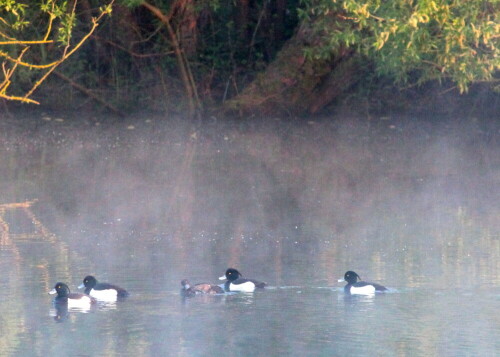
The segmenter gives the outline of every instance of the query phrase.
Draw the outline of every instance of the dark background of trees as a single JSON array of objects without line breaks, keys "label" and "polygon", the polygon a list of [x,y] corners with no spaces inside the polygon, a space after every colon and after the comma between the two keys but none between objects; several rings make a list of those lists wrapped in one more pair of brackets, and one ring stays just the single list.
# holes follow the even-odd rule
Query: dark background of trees
[{"label": "dark background of trees", "polygon": [[[49,79],[34,95],[45,107],[64,110],[85,109],[122,113],[146,109],[161,112],[184,113],[190,110],[187,96],[195,96],[200,106],[195,109],[206,114],[214,113],[280,115],[306,115],[311,113],[310,107],[298,111],[272,105],[265,107],[254,106],[251,97],[243,97],[251,104],[242,110],[225,105],[229,100],[238,96],[263,72],[292,38],[302,31],[305,38],[309,33],[300,24],[298,13],[302,3],[298,0],[241,0],[237,1],[189,0],[147,1],[167,17],[183,52],[185,64],[192,75],[195,93],[187,94],[174,51],[172,40],[162,20],[139,1],[125,0],[114,4],[112,16],[105,19],[88,42]],[[353,74],[356,80],[346,76],[334,79],[336,86],[345,86],[341,93],[319,102],[313,114],[346,109],[364,115],[383,115],[410,110],[416,113],[452,114],[457,113],[494,115],[498,113],[499,95],[491,90],[491,84],[473,85],[467,95],[460,95],[451,83],[430,82],[421,86],[396,87],[390,78],[375,75],[370,63],[366,62],[344,70],[343,74]],[[75,31],[75,39],[84,34],[92,17],[103,2],[93,0],[79,0],[77,7],[79,25]],[[291,51],[283,61],[292,63],[301,57]],[[315,88],[311,93],[319,97],[323,95]],[[300,92],[293,97],[300,102]],[[322,83],[331,90],[332,84]],[[329,71],[328,65],[321,72]]]}]

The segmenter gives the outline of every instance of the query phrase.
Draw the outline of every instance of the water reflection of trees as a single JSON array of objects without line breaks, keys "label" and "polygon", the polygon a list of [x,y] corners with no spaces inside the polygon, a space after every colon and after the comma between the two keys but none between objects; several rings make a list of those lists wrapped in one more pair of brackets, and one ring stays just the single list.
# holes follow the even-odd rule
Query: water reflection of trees
[{"label": "water reflection of trees", "polygon": [[[349,120],[344,123],[304,123],[296,126],[274,121],[247,128],[222,124],[197,131],[187,124],[157,126],[134,131],[104,130],[98,133],[67,132],[62,137],[63,147],[40,145],[40,155],[30,155],[41,162],[32,164],[40,181],[45,207],[56,212],[50,220],[56,228],[71,219],[75,231],[89,232],[84,236],[87,243],[78,247],[84,253],[98,240],[107,240],[101,232],[104,221],[109,236],[133,232],[120,241],[120,249],[136,251],[138,241],[159,240],[153,249],[174,251],[179,263],[188,266],[193,252],[218,250],[217,254],[205,254],[213,266],[239,264],[262,267],[272,260],[278,282],[284,267],[296,264],[303,269],[314,269],[319,261],[326,272],[326,278],[332,285],[345,269],[353,265],[360,265],[360,271],[370,271],[372,280],[387,277],[389,268],[401,272],[418,286],[421,277],[443,269],[434,262],[446,262],[447,266],[467,263],[465,256],[476,251],[468,242],[483,242],[477,257],[483,269],[494,267],[493,258],[498,256],[498,249],[491,238],[498,229],[498,210],[489,194],[495,185],[498,157],[496,148],[476,121],[463,126],[429,125],[422,122],[391,125],[391,122],[358,122]],[[225,263],[220,262],[220,256],[228,257]],[[457,226],[465,230],[456,233]],[[252,258],[247,258],[250,249]]]},{"label": "water reflection of trees", "polygon": [[[39,277],[33,280],[40,282],[37,286],[43,285],[44,291],[48,291],[54,280],[52,270],[49,264],[49,256],[33,254],[33,249],[40,250],[40,244],[48,243],[54,251],[53,257],[55,261],[68,259],[64,243],[57,242],[55,237],[42,223],[31,210],[37,200],[14,203],[0,204],[0,250],[2,254],[2,276],[8,279],[8,283],[2,283],[2,290],[6,293],[2,300],[1,312],[3,332],[0,338],[0,351],[13,351],[20,342],[21,333],[26,333],[29,326],[24,322],[26,318],[25,311],[30,311],[29,307],[31,302],[20,297],[26,296],[26,291],[32,290],[33,286],[25,287],[25,280],[31,281],[31,274]],[[29,267],[36,268],[32,272],[22,273]]]},{"label": "water reflection of trees", "polygon": [[[439,286],[442,280],[453,286],[478,286],[500,282],[498,263],[500,259],[498,193],[498,149],[471,128],[471,137],[458,133],[443,139],[441,134],[415,127],[398,130],[374,123],[357,124],[319,123],[302,124],[296,127],[270,123],[247,130],[222,126],[212,133],[160,128],[133,131],[105,130],[97,134],[65,132],[60,137],[63,144],[47,144],[42,137],[39,146],[10,151],[4,168],[17,197],[26,190],[41,199],[37,205],[0,207],[1,254],[8,252],[12,275],[29,259],[46,291],[54,282],[54,266],[60,280],[73,278],[74,256],[85,257],[85,268],[99,265],[102,271],[155,272],[144,277],[145,285],[168,290],[167,277],[173,277],[177,290],[179,278],[187,272],[203,277],[220,276],[229,265],[243,266],[243,274],[277,284],[338,286],[336,280],[348,269],[355,269],[365,278],[393,286]],[[6,330],[22,332],[25,324],[17,324],[23,303],[17,300],[2,305],[10,325]],[[130,345],[135,341],[147,351],[147,335],[119,337]],[[24,227],[24,232],[12,233],[13,226]],[[23,283],[11,277],[18,292]],[[17,242],[31,242],[31,248]],[[276,328],[276,340],[283,339]]]}]

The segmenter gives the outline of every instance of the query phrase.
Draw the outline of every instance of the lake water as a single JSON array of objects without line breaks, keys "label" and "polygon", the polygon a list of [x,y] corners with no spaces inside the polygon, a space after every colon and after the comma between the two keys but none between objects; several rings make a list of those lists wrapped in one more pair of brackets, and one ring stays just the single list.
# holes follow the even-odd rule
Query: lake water
[{"label": "lake water", "polygon": [[[277,120],[221,122],[213,119],[200,123],[146,116],[112,124],[105,119],[53,117],[41,114],[32,118],[16,118],[0,123],[0,356],[483,356],[498,356],[500,349],[500,126],[497,120],[417,118],[358,120],[350,118],[326,118],[309,123]],[[131,294],[127,300],[113,304],[100,304],[89,311],[55,309],[47,292],[59,281],[66,282],[73,292],[87,274],[126,288]],[[269,288],[253,293],[239,293],[183,299],[180,294],[180,280],[216,283],[227,267],[237,267],[245,276],[268,282]],[[340,278],[348,270],[355,270],[363,279],[386,285],[390,292],[373,296],[345,296]]]}]

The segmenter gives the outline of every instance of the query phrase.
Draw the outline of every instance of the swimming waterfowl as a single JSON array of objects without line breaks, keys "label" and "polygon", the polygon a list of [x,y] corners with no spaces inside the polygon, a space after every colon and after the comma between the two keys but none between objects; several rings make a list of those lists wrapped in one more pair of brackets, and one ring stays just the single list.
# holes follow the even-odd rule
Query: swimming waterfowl
[{"label": "swimming waterfowl", "polygon": [[344,288],[345,293],[353,295],[371,295],[377,292],[383,292],[388,290],[387,288],[379,284],[361,281],[361,279],[359,275],[353,271],[347,271],[342,279],[337,280],[340,282],[347,282],[347,284]]},{"label": "swimming waterfowl", "polygon": [[122,288],[112,284],[106,283],[99,283],[95,277],[89,275],[85,277],[82,284],[77,288],[85,288],[84,292],[89,295],[99,300],[106,301],[116,301],[120,299],[126,298],[129,294],[126,290]]},{"label": "swimming waterfowl", "polygon": [[225,291],[253,292],[257,288],[264,288],[266,285],[266,283],[251,279],[242,278],[242,274],[237,270],[233,268],[228,268],[223,276],[219,277],[219,281],[220,280],[228,279],[224,285]]},{"label": "swimming waterfowl", "polygon": [[54,300],[55,304],[67,305],[67,307],[71,308],[73,307],[88,308],[97,302],[96,299],[86,294],[76,293],[71,293],[69,287],[64,283],[58,282],[50,292],[49,290],[50,295],[57,294]]},{"label": "swimming waterfowl", "polygon": [[202,294],[208,294],[212,295],[217,294],[223,294],[224,290],[219,286],[206,283],[201,283],[193,285],[190,284],[189,280],[183,279],[181,282],[182,287],[181,292],[183,296],[189,297]]}]

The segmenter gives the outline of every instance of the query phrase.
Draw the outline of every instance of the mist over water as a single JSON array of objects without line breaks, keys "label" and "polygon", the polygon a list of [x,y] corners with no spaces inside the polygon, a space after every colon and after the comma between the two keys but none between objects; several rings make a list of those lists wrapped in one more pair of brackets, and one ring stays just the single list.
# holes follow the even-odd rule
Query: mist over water
[{"label": "mist over water", "polygon": [[[381,119],[327,118],[306,122],[279,120],[227,121],[207,120],[202,123],[145,116],[110,125],[105,118],[56,121],[31,118],[32,126],[9,122],[0,126],[0,247],[2,336],[0,340],[0,355],[317,355],[494,355],[498,350],[500,282],[500,126],[497,120],[419,118]],[[86,312],[54,311],[47,293],[57,281],[67,282],[73,292],[87,274],[127,288],[132,296],[125,302]],[[197,297],[182,301],[179,292],[181,279],[216,283],[227,267],[237,267],[245,276],[265,281],[272,287],[255,293]],[[354,270],[364,279],[386,285],[391,293],[375,297],[349,298],[337,280],[347,270]]]}]

